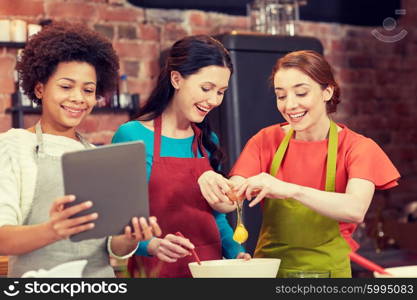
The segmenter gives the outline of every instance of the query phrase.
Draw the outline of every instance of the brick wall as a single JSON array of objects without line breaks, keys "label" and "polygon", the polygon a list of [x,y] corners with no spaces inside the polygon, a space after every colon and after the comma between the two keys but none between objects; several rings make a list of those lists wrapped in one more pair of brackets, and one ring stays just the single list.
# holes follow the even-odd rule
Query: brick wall
[{"label": "brick wall", "polygon": [[[402,17],[399,25],[393,31],[389,32],[383,28],[373,28],[324,23],[302,22],[300,28],[300,35],[313,36],[321,40],[325,49],[325,55],[332,65],[342,89],[342,103],[334,119],[346,124],[351,128],[377,141],[395,163],[403,177],[400,186],[391,192],[377,192],[373,206],[399,207],[407,202],[416,200],[417,190],[417,128],[414,117],[417,112],[417,86],[415,82],[417,75],[417,59],[415,55],[417,48],[417,7],[412,5],[413,0],[403,0],[406,15]],[[232,30],[246,30],[248,21],[246,17],[203,12],[194,10],[184,11],[179,10],[143,9],[130,5],[124,0],[1,0],[0,5],[0,18],[17,18],[36,23],[42,19],[66,20],[83,22],[101,32],[111,39],[120,57],[122,72],[128,74],[129,91],[141,94],[141,100],[146,100],[155,81],[158,71],[158,53],[172,44],[172,42],[188,34],[216,34]],[[10,94],[14,92],[13,71],[17,49],[0,48],[0,133],[10,128],[11,120],[5,109],[10,106]],[[108,143],[115,129],[129,118],[125,114],[98,114],[90,116],[82,126],[81,130],[87,133],[91,141],[98,143]],[[394,43],[380,41],[372,35],[372,30],[378,30],[388,36],[398,33],[402,29],[407,30],[407,35],[402,39]],[[27,116],[26,123],[27,127],[36,121],[38,116]]]},{"label": "brick wall", "polygon": [[[208,14],[198,11],[163,10],[151,9],[145,10],[131,5],[124,0],[30,0],[1,0],[0,5],[0,19],[22,19],[30,23],[37,23],[42,19],[65,20],[85,23],[111,39],[120,58],[121,72],[128,75],[129,92],[139,93],[143,102],[148,98],[159,71],[158,53],[169,46],[176,40],[190,34],[222,32],[234,29],[246,29],[247,25],[246,17],[236,17],[213,13]],[[15,65],[17,49],[0,48],[0,132],[8,130],[11,125],[11,117],[4,112],[11,104],[10,96],[14,91],[13,69]],[[127,114],[99,114],[89,116],[79,129],[87,134],[90,140],[96,143],[109,143],[115,129],[130,118]],[[25,125],[30,126],[37,120],[38,116],[29,115],[25,119]]]}]

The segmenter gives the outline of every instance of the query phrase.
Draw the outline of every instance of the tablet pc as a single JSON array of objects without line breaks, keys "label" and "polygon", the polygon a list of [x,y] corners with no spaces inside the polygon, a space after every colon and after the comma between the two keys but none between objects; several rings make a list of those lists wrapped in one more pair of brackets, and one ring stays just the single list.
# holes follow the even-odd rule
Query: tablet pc
[{"label": "tablet pc", "polygon": [[72,194],[76,196],[76,200],[69,204],[70,206],[89,200],[93,202],[93,207],[71,217],[75,217],[97,212],[99,217],[94,221],[95,228],[70,236],[71,241],[78,241],[95,238],[100,238],[123,233],[126,225],[130,224],[132,217],[149,217],[148,191],[146,173],[145,146],[143,142],[130,142],[103,146],[91,149],[66,153],[62,157],[62,166],[65,195]]}]

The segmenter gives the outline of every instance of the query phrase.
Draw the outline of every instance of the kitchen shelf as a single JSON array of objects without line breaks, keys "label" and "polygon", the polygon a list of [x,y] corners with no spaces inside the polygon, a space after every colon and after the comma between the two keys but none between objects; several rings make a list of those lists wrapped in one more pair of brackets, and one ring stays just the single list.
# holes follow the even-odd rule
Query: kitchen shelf
[{"label": "kitchen shelf", "polygon": [[17,48],[24,48],[26,44],[25,42],[0,42],[0,47]]},{"label": "kitchen shelf", "polygon": [[[92,113],[101,113],[105,114],[114,113],[122,114],[123,113],[132,113],[133,111],[132,109],[118,108],[101,107],[97,107],[93,109]],[[13,107],[6,109],[6,113],[11,113],[22,112],[26,114],[41,114],[41,108],[23,107]]]},{"label": "kitchen shelf", "polygon": [[11,114],[15,113],[20,112],[27,114],[41,114],[41,110],[40,108],[24,107],[20,107],[14,106],[16,107],[13,107],[6,109],[6,113],[11,113]]},{"label": "kitchen shelf", "polygon": [[[10,108],[6,109],[6,113],[11,114],[12,116],[12,126],[15,128],[24,128],[24,114],[41,114],[42,111],[41,108],[36,108],[20,106],[15,106]],[[94,114],[128,114],[132,116],[138,111],[134,109],[122,108],[96,107],[95,107],[92,112]]]},{"label": "kitchen shelf", "polygon": [[[7,109],[6,108],[6,113],[12,115],[12,127],[17,128],[24,128],[24,114],[41,114],[42,112],[40,107],[36,108],[28,107],[20,105],[21,101],[15,92],[12,96],[12,100],[15,105]],[[122,108],[100,107],[95,107],[92,112],[94,114],[129,114],[130,118],[138,111],[140,98],[139,94],[133,93],[132,97],[134,108]],[[24,48],[26,44],[25,42],[0,42],[0,48],[2,47],[19,49],[20,48]]]},{"label": "kitchen shelf", "polygon": [[131,114],[137,112],[133,109],[125,108],[120,108],[102,107],[97,107],[93,109],[92,113],[103,114],[107,114],[114,113],[119,114],[126,113]]}]

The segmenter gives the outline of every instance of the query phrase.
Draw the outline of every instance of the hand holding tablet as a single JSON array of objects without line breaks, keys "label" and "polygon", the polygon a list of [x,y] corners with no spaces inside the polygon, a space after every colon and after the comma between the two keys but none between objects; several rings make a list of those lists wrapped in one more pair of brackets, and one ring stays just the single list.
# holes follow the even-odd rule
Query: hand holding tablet
[{"label": "hand holding tablet", "polygon": [[139,235],[134,228],[140,224],[132,224],[133,217],[149,217],[148,191],[146,179],[145,145],[141,142],[132,142],[130,143],[116,144],[64,154],[62,158],[63,173],[65,194],[76,196],[75,200],[65,203],[66,208],[88,201],[92,201],[92,207],[75,213],[72,220],[84,220],[91,223],[94,212],[99,215],[94,221],[94,228],[71,235],[70,240],[75,241],[124,234],[132,237],[130,227],[126,230],[126,225],[132,225],[135,240]]}]

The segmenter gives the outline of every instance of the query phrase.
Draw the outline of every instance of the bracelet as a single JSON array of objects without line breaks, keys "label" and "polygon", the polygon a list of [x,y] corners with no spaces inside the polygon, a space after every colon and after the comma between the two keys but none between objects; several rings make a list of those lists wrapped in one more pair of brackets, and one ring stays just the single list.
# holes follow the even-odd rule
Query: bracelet
[{"label": "bracelet", "polygon": [[112,236],[109,236],[107,240],[107,248],[110,255],[111,256],[117,259],[124,260],[122,259],[126,259],[132,256],[137,250],[140,242],[138,242],[135,249],[127,254],[123,256],[119,256],[115,254],[114,253],[111,248],[111,246]]}]

